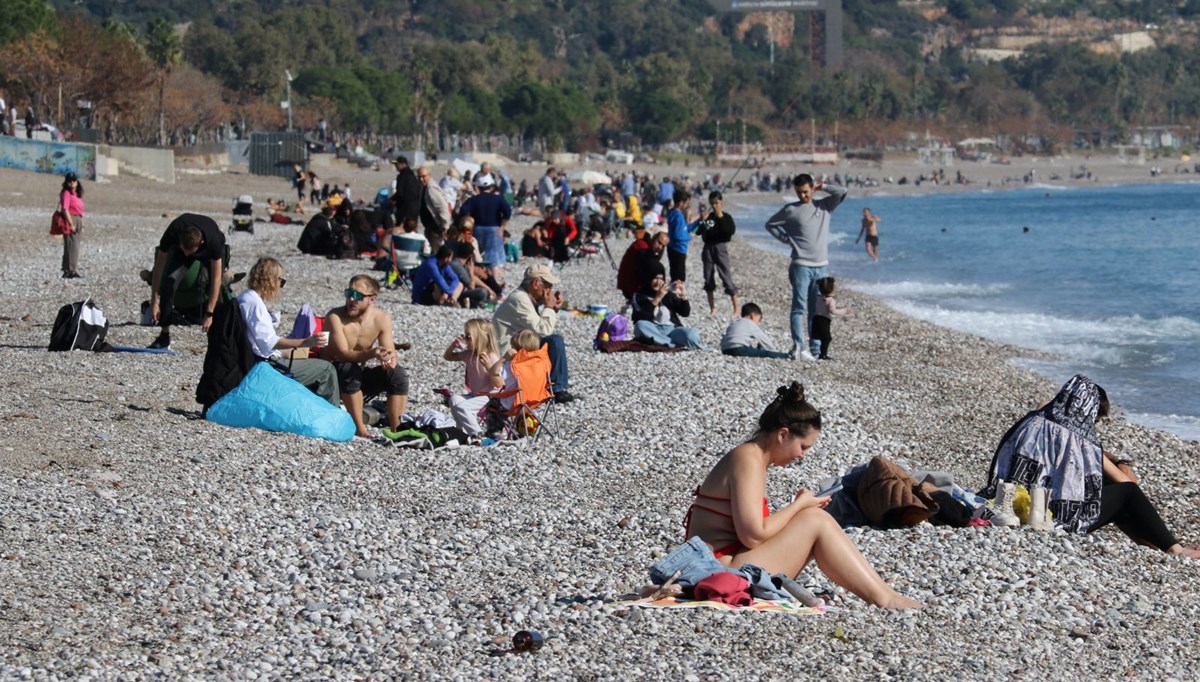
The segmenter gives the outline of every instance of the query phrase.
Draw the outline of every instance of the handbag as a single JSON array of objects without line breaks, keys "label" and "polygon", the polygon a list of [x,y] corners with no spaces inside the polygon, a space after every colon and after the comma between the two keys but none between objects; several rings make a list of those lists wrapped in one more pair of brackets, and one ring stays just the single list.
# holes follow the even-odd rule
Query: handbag
[{"label": "handbag", "polygon": [[68,235],[72,233],[72,225],[70,220],[62,210],[56,210],[52,217],[50,232],[51,235]]}]

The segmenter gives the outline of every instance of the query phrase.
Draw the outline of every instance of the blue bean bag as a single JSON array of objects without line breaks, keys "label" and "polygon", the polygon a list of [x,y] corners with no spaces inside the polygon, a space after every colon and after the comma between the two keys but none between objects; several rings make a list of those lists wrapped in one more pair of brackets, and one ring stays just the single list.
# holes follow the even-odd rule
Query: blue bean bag
[{"label": "blue bean bag", "polygon": [[207,409],[206,418],[212,422],[231,427],[250,427],[271,431],[286,432],[338,442],[348,442],[355,436],[356,428],[349,413],[330,404],[293,379],[284,375],[265,362],[258,362],[235,388]]}]

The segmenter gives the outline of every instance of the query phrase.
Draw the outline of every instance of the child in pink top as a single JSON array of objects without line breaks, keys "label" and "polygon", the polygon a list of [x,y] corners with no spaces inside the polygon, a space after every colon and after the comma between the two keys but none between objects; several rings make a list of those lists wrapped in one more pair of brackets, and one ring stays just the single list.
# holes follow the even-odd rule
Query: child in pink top
[{"label": "child in pink top", "polygon": [[483,429],[479,421],[479,413],[486,405],[491,394],[504,386],[503,376],[496,376],[491,373],[490,368],[500,360],[492,324],[488,319],[476,318],[465,322],[463,335],[451,342],[444,354],[445,360],[465,363],[465,381],[467,393],[449,396],[449,405],[457,426],[470,436],[475,437],[482,435]]}]

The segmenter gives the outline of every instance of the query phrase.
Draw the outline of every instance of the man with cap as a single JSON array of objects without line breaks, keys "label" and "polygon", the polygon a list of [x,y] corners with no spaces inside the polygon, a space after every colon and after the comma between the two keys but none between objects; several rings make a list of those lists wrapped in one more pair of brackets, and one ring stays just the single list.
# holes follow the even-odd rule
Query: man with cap
[{"label": "man with cap", "polygon": [[223,232],[211,217],[185,212],[172,221],[162,236],[156,250],[154,267],[149,280],[152,288],[150,303],[150,318],[160,325],[161,332],[149,347],[155,349],[170,348],[169,329],[175,316],[175,295],[194,264],[198,262],[208,266],[199,268],[195,286],[208,287],[208,295],[203,307],[202,326],[206,333],[210,328],[223,284],[226,244]]},{"label": "man with cap", "polygon": [[395,213],[395,221],[397,225],[403,225],[406,220],[419,221],[423,188],[405,156],[398,156],[393,163],[397,171],[394,190],[392,197]]},{"label": "man with cap", "polygon": [[496,309],[493,319],[497,343],[501,356],[508,351],[511,337],[520,331],[529,330],[539,335],[546,346],[551,364],[551,381],[556,403],[569,403],[577,398],[568,391],[569,375],[564,342],[561,336],[554,333],[563,299],[561,292],[554,291],[554,287],[559,281],[548,265],[536,264],[527,268],[521,286],[509,295]]},{"label": "man with cap", "polygon": [[465,201],[459,211],[459,216],[472,216],[475,224],[474,234],[484,261],[497,265],[505,262],[502,230],[512,215],[511,205],[499,194],[492,176],[488,174],[478,184],[480,192]]}]

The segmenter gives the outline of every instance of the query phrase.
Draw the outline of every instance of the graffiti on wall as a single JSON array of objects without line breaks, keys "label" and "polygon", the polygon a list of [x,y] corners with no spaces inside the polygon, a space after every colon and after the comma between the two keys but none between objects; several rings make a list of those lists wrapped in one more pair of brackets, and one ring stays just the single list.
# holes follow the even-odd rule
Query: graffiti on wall
[{"label": "graffiti on wall", "polygon": [[95,180],[96,150],[94,145],[19,139],[21,138],[0,136],[0,167],[60,175],[73,171],[82,179]]}]

